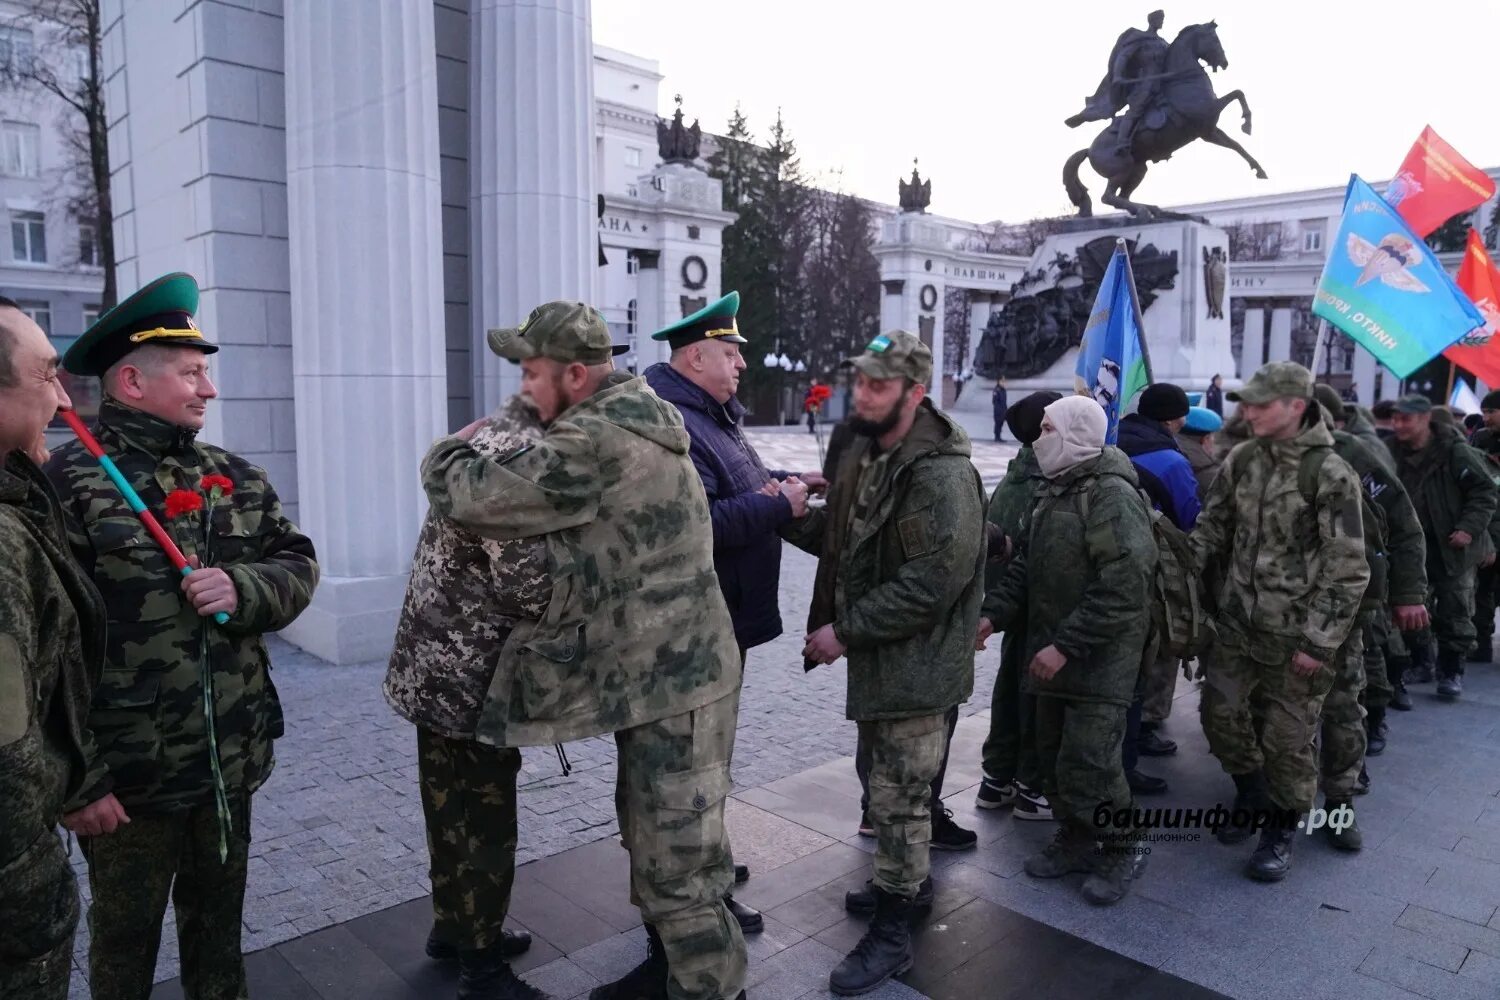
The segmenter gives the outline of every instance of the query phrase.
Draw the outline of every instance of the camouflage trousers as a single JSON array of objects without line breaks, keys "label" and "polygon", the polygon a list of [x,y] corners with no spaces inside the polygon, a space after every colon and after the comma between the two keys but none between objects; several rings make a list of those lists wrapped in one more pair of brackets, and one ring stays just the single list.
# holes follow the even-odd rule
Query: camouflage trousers
[{"label": "camouflage trousers", "polygon": [[932,808],[931,784],[942,765],[948,741],[948,712],[902,719],[863,721],[857,723],[859,741],[869,749],[871,767],[869,774],[869,819],[876,832],[874,883],[884,891],[911,900],[930,873],[930,851]]},{"label": "camouflage trousers", "polygon": [[453,739],[419,726],[417,730],[419,783],[429,852],[435,936],[461,950],[483,950],[498,940],[508,911],[514,882],[517,839],[517,779],[523,757],[518,749],[494,747],[474,741]]},{"label": "camouflage trousers", "polygon": [[1394,694],[1394,689],[1390,680],[1387,659],[1387,651],[1392,633],[1399,636],[1399,632],[1391,624],[1389,607],[1384,605],[1365,614],[1361,625],[1365,681],[1363,704],[1370,709],[1383,709],[1388,707]]},{"label": "camouflage trousers", "polygon": [[250,820],[249,795],[231,796],[231,819],[227,861],[220,862],[218,816],[212,803],[168,814],[135,813],[112,834],[79,839],[88,862],[92,901],[88,916],[90,935],[90,984],[94,1000],[145,1000],[151,993],[164,916],[169,894],[175,909],[182,974],[182,991],[187,1000],[248,1000],[241,944],[241,926],[248,857]]},{"label": "camouflage trousers", "polygon": [[1169,717],[1175,696],[1177,678],[1180,670],[1180,659],[1162,648],[1154,657],[1143,665],[1142,672],[1142,722],[1158,725]]},{"label": "camouflage trousers", "polygon": [[1429,585],[1426,603],[1432,620],[1431,631],[1436,640],[1439,652],[1459,653],[1460,673],[1462,672],[1462,659],[1473,647],[1476,635],[1474,615],[1476,571],[1472,569],[1456,575],[1445,573],[1440,559],[1428,558]]},{"label": "camouflage trousers", "polygon": [[1125,776],[1121,748],[1125,736],[1127,706],[1047,696],[1037,697],[1036,736],[1044,789],[1056,818],[1093,828],[1095,810],[1106,802],[1112,810],[1131,807],[1132,795]]},{"label": "camouflage trousers", "polygon": [[1319,764],[1315,747],[1322,704],[1333,684],[1344,650],[1309,676],[1301,676],[1291,671],[1293,644],[1282,641],[1271,644],[1254,658],[1247,649],[1223,640],[1215,647],[1212,666],[1201,691],[1200,718],[1211,751],[1228,774],[1239,775],[1264,770],[1273,803],[1281,809],[1305,811],[1313,806],[1319,778]]},{"label": "camouflage trousers", "polygon": [[69,990],[74,935],[79,915],[79,901],[76,881],[57,833],[49,829],[16,860],[0,869],[0,997],[33,1000],[66,1000]]},{"label": "camouflage trousers", "polygon": [[615,733],[618,757],[616,805],[622,840],[630,855],[631,900],[662,939],[669,971],[668,996],[673,1000],[734,1000],[745,986],[747,955],[741,929],[723,902],[733,883],[731,851],[724,819],[725,801],[731,788],[730,765],[737,725],[739,690],[699,709]]},{"label": "camouflage trousers", "polygon": [[1364,764],[1367,741],[1367,733],[1364,721],[1367,714],[1360,700],[1366,684],[1363,629],[1357,625],[1340,651],[1334,666],[1337,672],[1332,686],[1322,704],[1320,734],[1320,785],[1326,799],[1348,802],[1353,797],[1359,773]]},{"label": "camouflage trousers", "polygon": [[1021,674],[1026,665],[1021,658],[1025,648],[1024,633],[1017,628],[1005,633],[1002,645],[1001,659],[992,694],[989,728],[982,750],[983,773],[986,777],[1002,785],[1014,780],[1033,788],[1040,786],[1034,731],[1035,696],[1021,691]]},{"label": "camouflage trousers", "polygon": [[1477,570],[1474,602],[1475,608],[1473,619],[1477,639],[1481,645],[1492,642],[1495,629],[1495,619],[1497,608],[1497,588],[1500,588],[1500,580],[1497,580],[1497,571],[1500,571],[1500,563],[1487,567],[1483,567]]}]

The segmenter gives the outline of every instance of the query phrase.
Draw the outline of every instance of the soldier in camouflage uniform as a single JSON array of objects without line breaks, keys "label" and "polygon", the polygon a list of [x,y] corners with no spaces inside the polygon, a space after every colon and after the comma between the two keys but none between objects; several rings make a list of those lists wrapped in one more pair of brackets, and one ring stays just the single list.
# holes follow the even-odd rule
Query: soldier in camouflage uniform
[{"label": "soldier in camouflage uniform", "polygon": [[[432,959],[459,961],[461,990],[466,997],[525,997],[537,994],[514,977],[505,959],[525,952],[531,935],[503,929],[514,881],[517,834],[517,775],[521,765],[521,751],[476,741],[478,718],[506,640],[517,621],[540,619],[553,593],[544,543],[538,538],[498,541],[480,538],[429,509],[414,555],[411,575],[384,686],[385,698],[398,713],[417,726],[419,779],[430,859],[434,924],[425,949]],[[498,460],[540,440],[543,430],[531,402],[517,394],[470,439],[481,455]]]},{"label": "soldier in camouflage uniform", "polygon": [[[1497,490],[1489,463],[1451,425],[1443,426],[1434,420],[1431,402],[1421,395],[1407,395],[1398,400],[1394,417],[1395,438],[1388,445],[1423,526],[1427,549],[1428,604],[1438,648],[1438,697],[1454,699],[1461,695],[1464,659],[1474,642],[1473,606],[1476,569],[1493,564],[1496,551],[1489,531],[1496,512]],[[1426,640],[1418,639],[1423,645],[1413,647],[1413,663],[1420,666]]]},{"label": "soldier in camouflage uniform", "polygon": [[[289,625],[310,601],[318,574],[313,545],[287,518],[265,473],[237,456],[194,440],[216,390],[207,372],[207,355],[217,350],[192,323],[198,288],[190,275],[176,274],[154,281],[109,311],[69,349],[62,362],[69,372],[102,377],[104,398],[94,433],[105,450],[197,569],[182,578],[145,531],[97,462],[76,441],[57,451],[45,469],[64,502],[73,550],[104,596],[109,621],[105,668],[88,717],[95,745],[88,775],[64,822],[79,836],[90,870],[90,981],[95,1000],[142,1000],[150,993],[168,895],[175,905],[185,995],[196,1000],[233,1000],[247,996],[240,935],[249,843],[250,799],[273,768],[272,742],[284,729],[262,635]],[[229,621],[217,626],[211,617],[222,610]]]},{"label": "soldier in camouflage uniform", "polygon": [[[1349,414],[1344,403],[1330,386],[1317,384],[1314,395],[1332,428],[1335,454],[1347,462],[1359,478],[1365,496],[1362,523],[1371,578],[1360,608],[1361,660],[1346,660],[1321,708],[1320,771],[1326,811],[1348,806],[1352,813],[1352,797],[1369,788],[1363,758],[1382,754],[1385,744],[1385,714],[1392,692],[1387,678],[1384,649],[1392,618],[1405,627],[1420,628],[1427,624],[1427,612],[1422,602],[1426,594],[1425,547],[1421,525],[1400,481],[1387,465],[1389,454],[1378,438],[1374,446],[1342,429]],[[1328,826],[1323,829],[1334,847],[1354,852],[1362,847],[1362,836],[1356,822],[1340,828]]]},{"label": "soldier in camouflage uniform", "polygon": [[[976,799],[976,807],[986,809],[1012,808],[1014,818],[1044,820],[1054,818],[1042,788],[1034,735],[1035,695],[1022,694],[1022,677],[1027,666],[1023,618],[1004,631],[1001,647],[1001,661],[993,689],[989,730],[982,749],[983,777]],[[995,589],[1004,578],[1007,564],[1004,542],[1007,538],[1018,553],[1029,535],[1030,517],[1039,490],[1045,485],[1033,446],[1040,433],[1044,407],[1062,397],[1056,392],[1037,392],[1027,396],[1007,411],[1006,422],[1021,448],[1007,465],[1006,473],[988,502],[987,521],[992,528],[986,566],[986,595],[981,611],[976,649],[984,649],[994,632],[993,621],[999,596]]]},{"label": "soldier in camouflage uniform", "polygon": [[1045,484],[1040,491],[1024,547],[986,599],[997,629],[1025,621],[1026,690],[1036,695],[1036,734],[1045,787],[1060,829],[1044,851],[1025,860],[1025,871],[1034,878],[1053,879],[1076,873],[1088,875],[1081,889],[1086,899],[1101,906],[1119,902],[1145,865],[1136,830],[1100,847],[1095,810],[1129,811],[1133,801],[1120,750],[1145,653],[1150,624],[1142,609],[1149,605],[1158,556],[1148,506],[1138,487],[1137,469],[1122,451],[1104,445],[1108,420],[1092,397],[1070,396],[1049,405],[1035,449]]},{"label": "soldier in camouflage uniform", "polygon": [[[1199,708],[1210,749],[1235,781],[1235,809],[1307,810],[1312,807],[1318,782],[1318,762],[1313,749],[1319,712],[1340,668],[1361,656],[1357,616],[1370,576],[1363,539],[1359,480],[1347,463],[1332,453],[1333,440],[1313,398],[1313,380],[1308,370],[1292,362],[1273,362],[1258,370],[1241,390],[1231,394],[1255,437],[1231,451],[1212,486],[1208,502],[1190,538],[1200,571],[1218,557],[1227,573],[1217,600],[1219,637]],[[1289,869],[1293,829],[1265,828],[1246,870],[1252,879],[1281,880]],[[1218,830],[1221,842],[1237,843],[1251,835],[1250,825],[1229,825]]]},{"label": "soldier in camouflage uniform", "polygon": [[43,431],[58,407],[72,405],[56,378],[58,358],[41,329],[9,299],[0,298],[0,452],[5,457],[0,477],[0,683],[0,997],[34,1000],[63,1000],[68,996],[74,934],[79,912],[77,884],[56,829],[66,803],[83,784],[91,751],[86,724],[89,700],[103,665],[104,613],[102,598],[69,552],[59,499],[32,459],[44,459]]},{"label": "soldier in camouflage uniform", "polygon": [[[1493,564],[1479,568],[1476,575],[1474,626],[1476,633],[1475,649],[1468,657],[1468,662],[1487,663],[1493,661],[1493,640],[1497,602],[1497,591],[1500,587],[1500,570]],[[1500,391],[1492,391],[1485,396],[1481,403],[1484,425],[1473,436],[1471,445],[1484,456],[1490,473],[1500,484]],[[1491,522],[1490,533],[1496,548],[1500,552],[1500,505]]]},{"label": "soldier in camouflage uniform", "polygon": [[898,331],[877,337],[851,363],[856,371],[854,437],[841,454],[826,508],[783,530],[785,538],[819,557],[803,654],[806,667],[848,656],[847,716],[858,724],[860,741],[871,750],[869,816],[877,838],[873,875],[874,913],[865,938],[829,976],[835,994],[854,995],[872,990],[913,964],[909,922],[923,892],[930,892],[931,784],[942,763],[948,733],[947,714],[972,694],[974,649],[982,597],[985,550],[984,497],[966,434],[924,397],[932,375],[932,353],[914,334]]},{"label": "soldier in camouflage uniform", "polygon": [[747,959],[741,929],[722,902],[733,880],[724,820],[741,676],[741,659],[713,565],[710,515],[680,415],[628,373],[612,371],[610,335],[601,315],[582,303],[556,302],[537,307],[517,329],[490,331],[491,350],[523,365],[522,389],[534,402],[547,431],[538,443],[499,460],[485,457],[469,443],[482,421],[434,444],[423,464],[423,484],[436,512],[480,536],[494,540],[541,539],[546,549],[552,596],[539,620],[517,620],[502,645],[475,732],[479,741],[496,746],[533,746],[614,733],[619,757],[616,802],[623,840],[630,853],[632,900],[642,911],[652,948],[646,962],[619,982],[595,990],[595,997],[672,997],[676,1000],[734,1000],[742,994]]}]

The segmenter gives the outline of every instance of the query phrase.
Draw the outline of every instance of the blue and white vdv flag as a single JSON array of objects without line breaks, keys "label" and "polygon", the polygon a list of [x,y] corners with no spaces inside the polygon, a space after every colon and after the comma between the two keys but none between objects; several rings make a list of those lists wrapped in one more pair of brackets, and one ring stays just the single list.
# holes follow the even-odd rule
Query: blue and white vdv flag
[{"label": "blue and white vdv flag", "polygon": [[1122,240],[1117,246],[1106,270],[1080,345],[1075,380],[1080,393],[1091,395],[1104,408],[1108,421],[1106,443],[1116,443],[1119,421],[1126,407],[1150,383],[1139,320],[1139,311],[1125,245]]}]

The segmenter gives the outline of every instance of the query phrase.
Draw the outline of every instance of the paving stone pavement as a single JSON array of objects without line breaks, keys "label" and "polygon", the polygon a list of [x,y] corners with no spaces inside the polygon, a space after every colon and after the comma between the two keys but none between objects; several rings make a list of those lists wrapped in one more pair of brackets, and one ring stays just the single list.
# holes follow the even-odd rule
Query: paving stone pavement
[{"label": "paving stone pavement", "polygon": [[[380,691],[385,662],[331,666],[272,637],[273,676],[286,712],[287,735],[277,743],[277,768],[252,804],[252,844],[244,919],[243,949],[251,952],[428,894],[427,854],[418,788],[414,728],[389,710]],[[804,673],[799,653],[816,560],[786,545],[780,598],[786,635],[749,653],[733,769],[737,789],[753,788],[853,753],[856,732],[843,713],[845,675],[842,663]],[[565,746],[572,772],[567,778],[551,748],[526,749],[521,775],[518,863],[544,858],[618,833],[614,813],[614,746],[611,738],[594,738]],[[998,660],[997,643],[980,657],[975,688],[982,696],[965,707],[965,715],[986,708]],[[169,909],[155,976],[160,981],[178,975],[176,929]],[[85,919],[76,940],[72,997],[86,997],[88,933]],[[86,870],[75,846],[73,855],[85,904],[89,898]]]}]

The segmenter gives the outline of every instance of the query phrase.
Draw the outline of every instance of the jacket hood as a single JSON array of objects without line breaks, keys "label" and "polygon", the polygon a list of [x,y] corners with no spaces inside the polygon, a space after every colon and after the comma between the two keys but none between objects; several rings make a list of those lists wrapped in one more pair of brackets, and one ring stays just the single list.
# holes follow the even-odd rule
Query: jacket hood
[{"label": "jacket hood", "polygon": [[687,455],[691,440],[680,415],[674,406],[650,390],[644,378],[631,375],[628,371],[616,371],[610,375],[598,391],[566,412],[561,419],[574,419],[589,416],[604,420],[679,455]]},{"label": "jacket hood", "polygon": [[1168,429],[1160,422],[1133,412],[1121,419],[1118,429],[1117,440],[1119,449],[1129,456],[1135,456],[1157,451],[1168,450],[1181,451],[1178,442]]},{"label": "jacket hood", "polygon": [[967,458],[972,454],[971,443],[965,432],[948,416],[934,407],[930,400],[924,399],[919,406],[911,431],[897,446],[896,452],[898,464],[904,465],[914,460],[932,455],[955,455]]},{"label": "jacket hood", "polygon": [[727,403],[721,404],[706,391],[678,372],[664,361],[648,367],[643,376],[648,386],[662,399],[680,408],[685,407],[701,411],[726,426],[733,426],[743,420],[746,410],[736,397],[731,396]]}]

